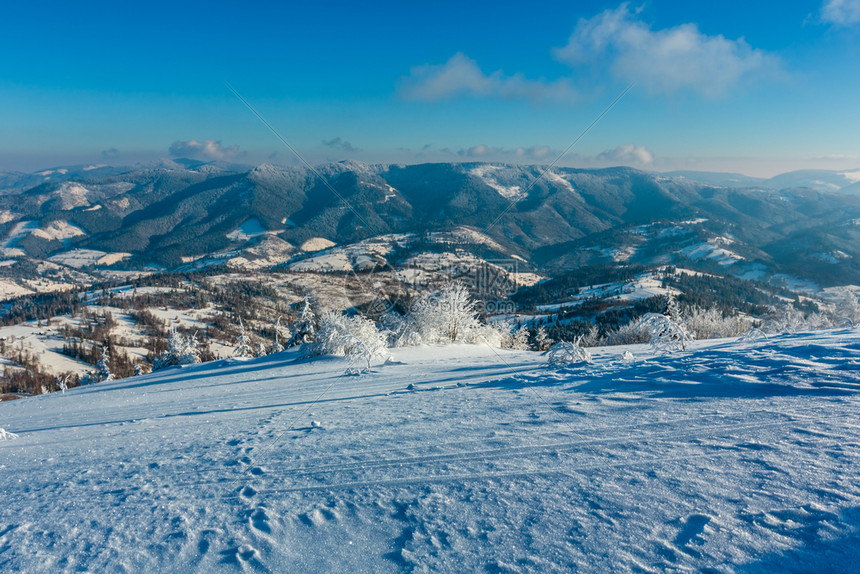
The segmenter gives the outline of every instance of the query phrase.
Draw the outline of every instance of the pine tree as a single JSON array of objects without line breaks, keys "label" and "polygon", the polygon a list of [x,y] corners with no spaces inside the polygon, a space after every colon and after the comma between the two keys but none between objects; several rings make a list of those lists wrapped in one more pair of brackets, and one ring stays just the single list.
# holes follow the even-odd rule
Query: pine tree
[{"label": "pine tree", "polygon": [[682,321],[680,311],[678,307],[677,300],[672,292],[668,292],[666,296],[666,303],[663,310],[662,315],[667,316],[677,323],[681,323]]},{"label": "pine tree", "polygon": [[106,346],[101,349],[101,356],[96,365],[96,371],[95,378],[97,382],[101,382],[114,380],[114,377],[110,370],[110,357],[108,348]]},{"label": "pine tree", "polygon": [[274,329],[274,338],[270,353],[277,353],[285,350],[279,339],[280,331],[280,321],[281,319],[279,315],[276,321]]},{"label": "pine tree", "polygon": [[239,334],[236,340],[236,348],[234,351],[234,356],[239,357],[252,357],[254,354],[251,345],[250,338],[246,335],[244,326],[240,317],[239,322]]},{"label": "pine tree", "polygon": [[200,357],[197,348],[196,334],[186,338],[185,336],[173,329],[168,342],[168,347],[154,362],[152,368],[153,371],[173,366],[200,363]]},{"label": "pine tree", "polygon": [[293,323],[292,334],[287,344],[287,347],[293,347],[314,341],[316,329],[315,330],[316,317],[310,305],[310,300],[304,298],[303,308],[298,319]]}]

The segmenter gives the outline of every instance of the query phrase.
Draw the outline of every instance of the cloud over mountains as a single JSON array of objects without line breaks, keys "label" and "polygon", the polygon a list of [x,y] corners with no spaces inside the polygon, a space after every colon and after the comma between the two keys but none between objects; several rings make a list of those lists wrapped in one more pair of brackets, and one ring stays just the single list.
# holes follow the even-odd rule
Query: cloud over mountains
[{"label": "cloud over mountains", "polygon": [[218,160],[225,160],[237,158],[242,155],[238,145],[235,145],[227,147],[223,146],[220,140],[204,140],[200,141],[193,139],[185,141],[176,141],[171,144],[168,151],[172,157],[187,157],[195,159]]}]

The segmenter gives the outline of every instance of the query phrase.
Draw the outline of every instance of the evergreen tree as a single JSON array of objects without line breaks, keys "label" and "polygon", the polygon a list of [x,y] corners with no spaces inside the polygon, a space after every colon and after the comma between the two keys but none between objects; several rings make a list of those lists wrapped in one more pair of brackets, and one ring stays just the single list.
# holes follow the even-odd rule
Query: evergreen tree
[{"label": "evergreen tree", "polygon": [[313,341],[315,337],[315,331],[316,317],[311,307],[309,299],[305,298],[303,304],[303,308],[298,319],[293,323],[292,334],[286,346],[291,347],[301,345]]},{"label": "evergreen tree", "polygon": [[114,377],[110,370],[110,355],[107,346],[104,346],[101,351],[101,356],[96,365],[96,371],[95,378],[96,382],[101,382],[114,380]]},{"label": "evergreen tree", "polygon": [[236,340],[236,348],[234,351],[234,356],[239,357],[250,357],[254,356],[253,349],[252,351],[250,338],[246,335],[244,326],[240,317],[239,322],[239,334]]},{"label": "evergreen tree", "polygon": [[280,342],[279,338],[280,332],[280,321],[281,319],[279,315],[276,321],[274,329],[274,338],[270,353],[276,353],[280,352],[284,350],[284,346]]}]

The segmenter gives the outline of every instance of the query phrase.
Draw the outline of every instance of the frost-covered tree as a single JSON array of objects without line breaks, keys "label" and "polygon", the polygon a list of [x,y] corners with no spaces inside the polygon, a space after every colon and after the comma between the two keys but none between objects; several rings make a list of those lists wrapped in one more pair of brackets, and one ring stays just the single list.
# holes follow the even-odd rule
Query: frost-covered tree
[{"label": "frost-covered tree", "polygon": [[240,358],[253,357],[254,353],[252,349],[250,337],[247,336],[245,330],[241,317],[239,320],[239,334],[235,341],[236,348],[235,349],[233,355]]},{"label": "frost-covered tree", "polygon": [[97,382],[114,381],[114,376],[110,370],[110,354],[108,349],[106,346],[102,348],[100,358],[96,365],[96,369],[95,378]]},{"label": "frost-covered tree", "polygon": [[621,326],[611,331],[607,334],[606,341],[608,345],[624,345],[648,343],[651,337],[646,326],[643,325],[641,321],[631,321],[631,322]]},{"label": "frost-covered tree", "polygon": [[269,353],[265,345],[261,342],[259,343],[258,343],[256,351],[254,352],[254,356],[258,358],[261,357],[265,356]]},{"label": "frost-covered tree", "polygon": [[535,344],[536,350],[541,352],[549,350],[553,343],[553,340],[549,337],[547,332],[544,326],[539,326],[536,332],[535,337]]},{"label": "frost-covered tree", "polygon": [[548,354],[547,359],[548,365],[559,366],[563,366],[578,363],[590,363],[592,358],[590,352],[579,344],[581,338],[577,338],[574,342],[563,342],[557,343],[550,348]]},{"label": "frost-covered tree", "polygon": [[599,332],[599,327],[595,324],[591,324],[588,328],[586,332],[579,337],[581,338],[580,342],[583,346],[592,347],[599,346],[601,339]]},{"label": "frost-covered tree", "polygon": [[153,371],[173,366],[181,365],[194,364],[201,362],[197,346],[196,335],[186,337],[174,329],[171,333],[168,343],[168,347],[153,363],[152,369]]},{"label": "frost-covered tree", "polygon": [[840,322],[849,326],[860,326],[860,302],[856,296],[850,292],[846,292],[836,306],[836,314]]},{"label": "frost-covered tree", "polygon": [[403,346],[404,342],[402,338],[407,327],[407,321],[405,317],[396,311],[390,310],[384,314],[379,318],[378,325],[379,330],[385,335],[389,347]]},{"label": "frost-covered tree", "polygon": [[284,346],[280,342],[280,321],[281,319],[279,315],[276,321],[274,328],[274,335],[272,345],[270,349],[270,353],[276,353],[280,352],[284,350]]},{"label": "frost-covered tree", "polygon": [[509,326],[510,330],[503,328],[507,324],[502,323],[499,328],[501,339],[501,346],[504,348],[508,348],[514,350],[529,350],[529,332],[528,328],[522,326],[518,327]]},{"label": "frost-covered tree", "polygon": [[375,360],[383,358],[387,355],[386,336],[378,330],[373,322],[360,316],[350,317],[330,310],[322,315],[314,341],[305,344],[302,349],[307,356],[334,355],[345,356],[362,361],[369,369]]},{"label": "frost-covered tree", "polygon": [[780,308],[773,308],[764,318],[762,328],[765,332],[774,333],[786,333],[791,334],[803,328],[805,324],[803,314],[791,304],[786,304]]},{"label": "frost-covered tree", "polygon": [[407,325],[401,338],[404,344],[434,344],[456,342],[479,343],[489,339],[498,342],[501,335],[492,328],[483,328],[477,318],[475,304],[471,299],[465,286],[459,283],[454,283],[445,287],[439,292],[430,296],[423,296],[416,301],[406,319]]},{"label": "frost-covered tree", "polygon": [[297,320],[293,323],[291,336],[287,343],[287,347],[291,347],[305,344],[314,340],[315,336],[317,319],[309,301],[306,297],[303,303],[303,307]]},{"label": "frost-covered tree", "polygon": [[698,306],[692,306],[687,311],[684,318],[684,324],[695,336],[699,340],[737,336],[753,327],[752,319],[740,316],[724,316],[715,308],[704,309]]},{"label": "frost-covered tree", "polygon": [[529,350],[529,329],[521,325],[512,335],[511,349],[518,350]]},{"label": "frost-covered tree", "polygon": [[683,322],[678,304],[673,292],[669,291],[666,296],[666,302],[662,314],[670,318],[676,323],[681,323]]},{"label": "frost-covered tree", "polygon": [[673,319],[670,315],[650,313],[644,316],[640,324],[647,329],[650,336],[650,345],[655,352],[668,354],[686,350],[688,344],[694,340],[694,335],[688,331],[684,324]]}]

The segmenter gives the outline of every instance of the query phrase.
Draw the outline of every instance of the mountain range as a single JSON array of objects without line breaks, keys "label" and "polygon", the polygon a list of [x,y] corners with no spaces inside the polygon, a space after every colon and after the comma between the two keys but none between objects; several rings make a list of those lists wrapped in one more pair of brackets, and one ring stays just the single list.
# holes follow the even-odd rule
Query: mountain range
[{"label": "mountain range", "polygon": [[534,270],[549,276],[599,264],[688,264],[748,278],[787,276],[809,280],[821,285],[860,284],[860,172],[796,171],[765,180],[738,175],[697,172],[653,173],[630,168],[586,169],[482,163],[443,163],[412,165],[372,165],[351,161],[320,165],[313,169],[269,165],[245,166],[189,160],[167,160],[157,164],[127,168],[96,166],[52,169],[30,174],[0,173],[0,269],[7,274],[24,260],[46,260],[87,270],[178,269],[194,261],[222,261],[241,254],[245,260],[264,259],[267,265],[286,265],[322,248],[336,249],[375,237],[406,233],[417,239],[429,233],[465,227],[484,239],[475,242],[486,256],[522,258]]}]

